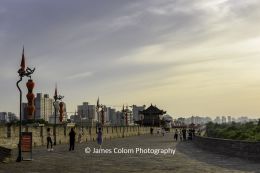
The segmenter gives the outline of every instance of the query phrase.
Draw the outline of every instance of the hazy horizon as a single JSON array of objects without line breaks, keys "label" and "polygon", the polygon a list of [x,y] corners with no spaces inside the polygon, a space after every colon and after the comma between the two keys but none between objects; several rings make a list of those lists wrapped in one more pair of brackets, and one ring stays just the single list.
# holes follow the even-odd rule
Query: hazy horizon
[{"label": "hazy horizon", "polygon": [[[260,118],[260,48],[260,4],[258,0],[210,0],[191,1],[187,0],[139,0],[123,1],[119,0],[101,1],[90,1],[80,0],[76,1],[4,0],[0,2],[0,61],[0,78],[1,82],[0,93],[0,112],[5,111],[19,113],[19,94],[15,84],[19,78],[17,71],[20,65],[22,50],[24,45],[27,66],[37,68],[32,77],[36,84],[34,93],[42,92],[53,96],[56,82],[60,94],[65,96],[64,100],[67,106],[68,112],[74,112],[79,104],[86,101],[94,105],[99,95],[101,103],[111,105],[144,105],[149,106],[151,103],[164,110],[171,116],[209,116],[213,118],[217,116],[248,116],[254,118]],[[25,83],[28,79],[24,78],[22,83],[23,89],[23,101],[26,102],[26,92]]]}]

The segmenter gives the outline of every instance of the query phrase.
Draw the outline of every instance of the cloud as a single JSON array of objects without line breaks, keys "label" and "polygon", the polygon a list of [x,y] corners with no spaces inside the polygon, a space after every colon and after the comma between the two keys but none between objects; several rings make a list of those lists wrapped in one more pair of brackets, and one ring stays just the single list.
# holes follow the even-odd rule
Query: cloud
[{"label": "cloud", "polygon": [[[205,88],[204,100],[209,100],[213,98],[207,97],[214,89],[226,93],[231,88],[239,92],[239,85],[242,89],[245,83],[251,86],[258,85],[259,61],[260,26],[258,22],[260,18],[260,6],[258,0],[210,0],[193,1],[187,0],[143,0],[123,1],[119,0],[105,1],[90,1],[80,0],[76,2],[66,0],[62,3],[50,1],[38,1],[26,0],[22,2],[17,0],[9,1],[5,0],[0,2],[0,57],[1,61],[0,68],[1,72],[0,78],[3,83],[0,104],[6,105],[7,109],[17,111],[17,106],[12,105],[13,101],[6,98],[17,96],[14,93],[15,86],[11,90],[9,86],[13,85],[20,62],[22,45],[25,45],[28,66],[37,68],[33,77],[37,83],[37,91],[51,93],[56,80],[68,100],[68,109],[74,110],[77,103],[87,98],[95,98],[102,93],[105,99],[118,104],[125,98],[138,103],[154,100],[167,106],[169,112],[175,111],[171,103],[164,103],[175,97],[177,92],[182,93],[184,98],[199,96],[195,93]],[[189,106],[195,113],[204,108],[203,102],[198,101],[196,110],[188,100],[185,108],[182,104],[177,112],[181,114]],[[214,114],[221,113],[221,109],[216,109]],[[214,112],[212,107],[209,113]],[[236,113],[235,109],[229,111]],[[181,99],[181,93],[177,96]],[[194,91],[189,93],[188,89]]]},{"label": "cloud", "polygon": [[91,72],[84,72],[82,73],[78,73],[67,77],[67,79],[76,79],[89,77],[93,75],[93,73]]}]

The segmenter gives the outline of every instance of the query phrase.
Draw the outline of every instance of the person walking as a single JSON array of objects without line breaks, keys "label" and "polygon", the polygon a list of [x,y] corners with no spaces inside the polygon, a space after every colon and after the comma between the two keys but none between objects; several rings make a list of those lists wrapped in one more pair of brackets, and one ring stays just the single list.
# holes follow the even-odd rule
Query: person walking
[{"label": "person walking", "polygon": [[183,137],[182,130],[179,131],[180,141],[183,141]]},{"label": "person walking", "polygon": [[74,150],[75,144],[75,136],[76,134],[73,128],[71,128],[71,130],[69,134],[70,138],[70,146],[69,151]]},{"label": "person walking", "polygon": [[161,130],[160,128],[157,128],[157,135],[159,135]]},{"label": "person walking", "polygon": [[188,132],[188,140],[192,140],[192,129],[189,129]]},{"label": "person walking", "polygon": [[165,136],[165,130],[166,129],[162,128],[162,135]]},{"label": "person walking", "polygon": [[84,142],[82,141],[83,135],[83,128],[80,128],[79,134],[78,137],[78,142],[80,143]]},{"label": "person walking", "polygon": [[[47,128],[47,151],[53,151],[53,145],[51,137],[50,128]],[[51,146],[50,150],[49,148],[49,143]]]},{"label": "person walking", "polygon": [[153,128],[151,126],[150,130],[150,134],[153,135]]},{"label": "person walking", "polygon": [[97,142],[101,150],[102,140],[102,132],[100,126],[98,129],[97,138]]},{"label": "person walking", "polygon": [[178,139],[178,132],[176,128],[174,136],[175,141],[179,140]]},{"label": "person walking", "polygon": [[183,140],[186,140],[186,129],[184,127],[182,130]]}]

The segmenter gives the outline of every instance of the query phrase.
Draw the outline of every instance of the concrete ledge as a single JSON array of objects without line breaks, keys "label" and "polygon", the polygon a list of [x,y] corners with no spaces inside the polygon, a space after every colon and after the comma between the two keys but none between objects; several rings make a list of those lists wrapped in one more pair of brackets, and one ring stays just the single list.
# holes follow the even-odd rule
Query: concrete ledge
[{"label": "concrete ledge", "polygon": [[228,155],[233,157],[237,157],[258,162],[260,162],[260,142],[253,142],[245,141],[233,140],[216,138],[204,137],[199,136],[195,136],[193,141],[195,145],[203,149],[213,152],[221,154]]}]

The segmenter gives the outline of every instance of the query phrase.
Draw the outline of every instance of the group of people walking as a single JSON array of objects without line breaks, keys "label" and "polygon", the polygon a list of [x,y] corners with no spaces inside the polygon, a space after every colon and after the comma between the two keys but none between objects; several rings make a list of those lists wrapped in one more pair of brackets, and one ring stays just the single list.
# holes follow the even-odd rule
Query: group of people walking
[{"label": "group of people walking", "polygon": [[188,129],[188,130],[185,128],[179,130],[177,129],[175,130],[174,135],[174,140],[177,141],[178,141],[178,139],[181,141],[188,140],[192,140],[195,135],[195,129]]},{"label": "group of people walking", "polygon": [[[176,141],[180,140],[181,141],[188,140],[192,140],[195,135],[195,129],[193,128],[188,129],[184,128],[180,129],[175,129],[174,134],[173,132],[174,136],[174,140]],[[164,136],[166,131],[165,130],[164,128],[158,128],[157,131],[158,136],[159,134],[163,134],[161,135]],[[152,126],[150,129],[150,134],[153,135],[153,132],[154,130]]]},{"label": "group of people walking", "polygon": [[[75,133],[74,128],[71,128],[71,130],[69,134],[69,151],[73,151],[75,147],[75,141],[76,131]],[[50,128],[47,128],[47,151],[51,151],[55,150],[53,148],[53,143],[52,141]],[[102,142],[103,142],[102,137],[102,130],[99,126],[97,134],[97,142],[100,148],[101,148]],[[83,133],[83,129],[81,129],[78,136],[80,137],[78,139],[80,144],[82,141]]]},{"label": "group of people walking", "polygon": [[[188,140],[192,140],[195,134],[195,129],[188,129],[188,130],[185,128],[181,129],[176,129],[174,133],[174,140],[176,141],[180,140],[181,141]],[[73,151],[75,147],[75,139],[76,133],[74,130],[74,128],[71,128],[71,130],[69,134],[69,151]],[[53,151],[53,144],[51,136],[50,128],[47,128],[47,150],[49,151]],[[100,148],[101,148],[103,140],[102,137],[102,131],[101,127],[99,127],[97,133],[97,142]],[[78,138],[79,143],[83,142],[82,141],[83,133],[83,129],[81,128],[79,133]],[[163,128],[161,129],[157,129],[157,133],[158,135],[161,133],[163,137],[165,134],[165,129]],[[153,135],[153,130],[154,130],[151,126],[150,131],[151,135]]]},{"label": "group of people walking", "polygon": [[[157,135],[163,134],[161,135],[164,136],[165,136],[166,130],[163,128],[158,128],[157,131]],[[154,130],[152,126],[150,129],[150,134],[153,135],[153,132]]]}]

